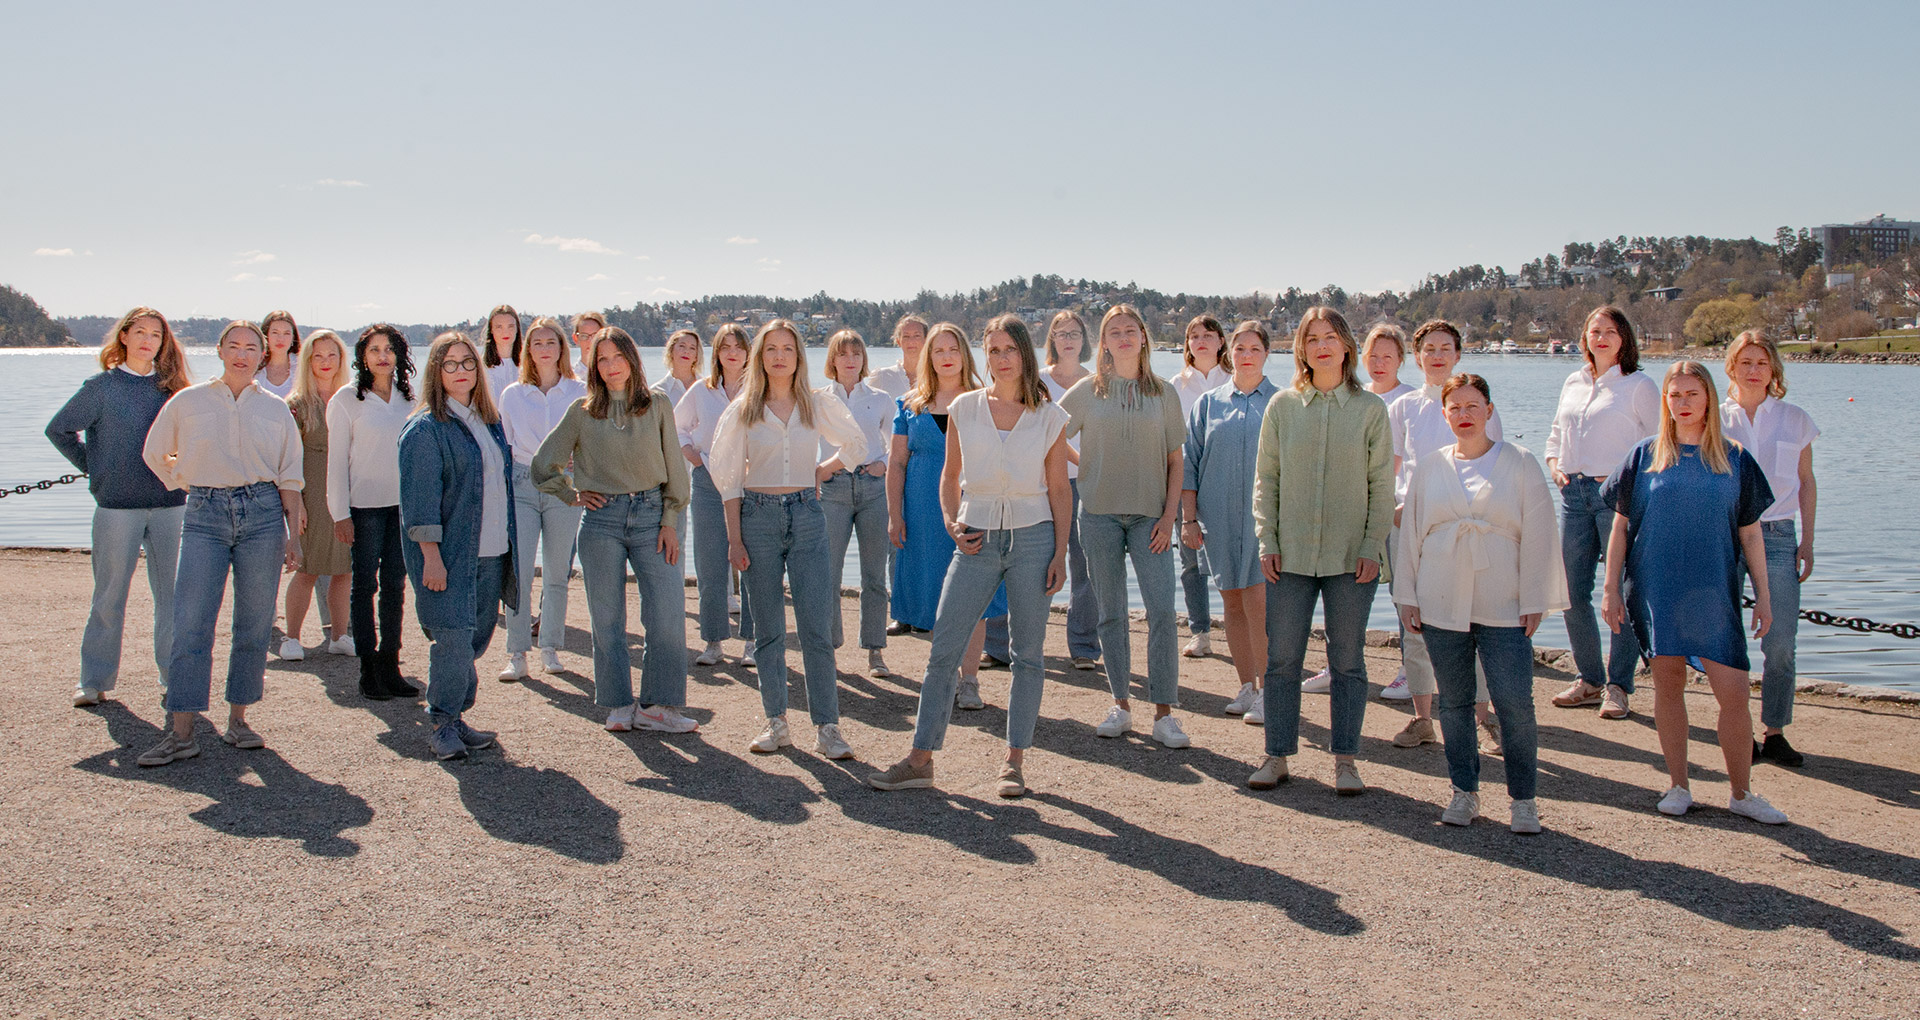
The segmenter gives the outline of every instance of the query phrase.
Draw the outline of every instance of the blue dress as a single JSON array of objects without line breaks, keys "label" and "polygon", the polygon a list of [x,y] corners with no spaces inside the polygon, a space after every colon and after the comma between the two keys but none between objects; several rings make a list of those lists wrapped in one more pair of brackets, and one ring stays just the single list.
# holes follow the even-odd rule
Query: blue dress
[{"label": "blue dress", "polygon": [[[894,558],[890,611],[893,619],[922,630],[933,630],[942,588],[956,545],[946,530],[938,492],[946,453],[945,414],[909,412],[901,401],[893,426],[893,435],[907,437],[908,455],[902,499],[902,514],[906,532],[903,545]],[[983,619],[1006,615],[1009,609],[1003,584],[983,615]]]},{"label": "blue dress", "polygon": [[1266,409],[1277,388],[1264,376],[1254,390],[1246,394],[1230,381],[1199,396],[1189,414],[1184,449],[1183,488],[1194,490],[1211,575],[1220,591],[1236,590],[1265,582],[1259,563],[1260,552],[1252,510],[1252,493],[1260,433]]},{"label": "blue dress", "polygon": [[1746,634],[1742,624],[1740,598],[1744,573],[1738,528],[1756,523],[1774,498],[1761,468],[1740,445],[1728,441],[1729,473],[1712,474],[1698,456],[1698,447],[1682,444],[1678,463],[1661,472],[1649,472],[1656,440],[1651,437],[1637,445],[1601,489],[1601,500],[1628,519],[1628,550],[1623,589],[1630,621],[1646,655],[1708,660],[1743,671],[1749,669]]}]

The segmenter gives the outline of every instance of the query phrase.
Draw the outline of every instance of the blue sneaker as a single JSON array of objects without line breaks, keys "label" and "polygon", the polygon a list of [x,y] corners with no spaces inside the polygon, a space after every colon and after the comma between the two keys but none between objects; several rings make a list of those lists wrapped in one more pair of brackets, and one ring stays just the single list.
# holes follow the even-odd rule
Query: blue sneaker
[{"label": "blue sneaker", "polygon": [[444,761],[462,759],[468,755],[468,747],[462,740],[456,723],[448,723],[433,730],[429,737],[430,749],[437,759]]},{"label": "blue sneaker", "polygon": [[497,733],[489,731],[482,731],[474,729],[464,722],[464,719],[458,719],[453,724],[460,740],[468,750],[477,750],[493,746],[497,737]]}]

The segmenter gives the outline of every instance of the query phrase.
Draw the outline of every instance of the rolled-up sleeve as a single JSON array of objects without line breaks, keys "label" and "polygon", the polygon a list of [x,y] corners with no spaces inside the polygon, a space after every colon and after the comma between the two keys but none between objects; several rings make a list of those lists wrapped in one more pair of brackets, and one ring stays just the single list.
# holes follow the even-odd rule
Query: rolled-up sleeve
[{"label": "rolled-up sleeve", "polygon": [[579,432],[580,416],[584,414],[584,404],[577,401],[563,415],[562,419],[540,444],[530,465],[529,477],[537,489],[570,505],[574,504],[577,494],[564,470],[573,457]]},{"label": "rolled-up sleeve", "polygon": [[1203,394],[1196,402],[1192,411],[1189,415],[1184,446],[1182,486],[1184,490],[1198,490],[1198,466],[1204,450],[1205,419],[1210,407],[1210,399]]},{"label": "rolled-up sleeve", "polygon": [[441,515],[442,477],[442,459],[438,437],[421,420],[409,424],[401,436],[399,447],[399,461],[401,468],[401,515],[407,538],[417,543],[440,543],[443,532]]}]

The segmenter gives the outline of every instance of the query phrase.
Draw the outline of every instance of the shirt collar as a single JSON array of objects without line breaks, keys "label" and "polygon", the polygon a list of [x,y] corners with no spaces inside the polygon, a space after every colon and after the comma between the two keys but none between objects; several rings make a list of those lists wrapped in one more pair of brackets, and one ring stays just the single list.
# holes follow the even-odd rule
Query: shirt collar
[{"label": "shirt collar", "polygon": [[1343,383],[1337,386],[1330,392],[1320,390],[1309,382],[1305,390],[1304,403],[1310,406],[1315,399],[1331,396],[1337,406],[1344,406],[1351,395],[1351,388]]},{"label": "shirt collar", "polygon": [[1424,383],[1419,391],[1428,399],[1437,403],[1441,400],[1443,385]]},{"label": "shirt collar", "polygon": [[471,427],[477,422],[477,416],[470,406],[448,398],[446,404],[450,411],[465,424]]},{"label": "shirt collar", "polygon": [[131,369],[127,364],[123,362],[115,367],[119,370],[137,378],[152,378],[156,370],[150,368],[146,373],[137,372]]}]

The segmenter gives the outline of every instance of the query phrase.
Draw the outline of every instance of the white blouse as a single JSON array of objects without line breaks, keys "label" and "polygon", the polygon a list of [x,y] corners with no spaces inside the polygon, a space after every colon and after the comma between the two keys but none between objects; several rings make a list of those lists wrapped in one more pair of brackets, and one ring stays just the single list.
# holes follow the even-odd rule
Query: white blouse
[{"label": "white blouse", "polygon": [[[720,416],[707,465],[721,499],[740,499],[744,489],[786,489],[816,487],[817,452],[823,439],[858,463],[865,463],[867,439],[844,402],[830,392],[816,395],[812,401],[813,426],[801,422],[797,406],[785,422],[767,410],[759,422],[747,426],[740,420],[746,404],[743,399],[730,404]],[[696,387],[685,400],[692,400],[701,387]]]},{"label": "white blouse", "polygon": [[1762,522],[1798,519],[1800,512],[1798,497],[1800,487],[1799,468],[1801,454],[1821,433],[1805,409],[1769,396],[1765,397],[1750,420],[1736,399],[1729,397],[1724,401],[1721,410],[1722,429],[1726,437],[1741,444],[1761,467],[1776,499],[1760,517]]},{"label": "white blouse", "polygon": [[[1400,458],[1400,470],[1395,478],[1396,500],[1402,502],[1415,465],[1423,457],[1454,445],[1456,438],[1446,420],[1440,397],[1441,386],[1428,384],[1389,403],[1388,416],[1394,456]],[[1496,443],[1504,438],[1498,410],[1494,409],[1487,424],[1485,434]]]},{"label": "white blouse", "polygon": [[897,400],[903,398],[911,387],[912,382],[903,367],[896,365],[882,368],[871,372],[864,382]]},{"label": "white blouse", "polygon": [[488,379],[491,395],[497,405],[502,399],[507,388],[517,383],[519,376],[519,366],[504,360],[499,366],[483,366],[484,373]]},{"label": "white blouse", "polygon": [[399,435],[416,406],[395,387],[390,392],[390,399],[384,400],[369,388],[363,400],[357,397],[353,386],[344,386],[329,400],[326,416],[328,435],[327,509],[333,521],[349,520],[351,508],[377,508],[397,506],[400,501],[400,478],[397,452]]},{"label": "white blouse", "polygon": [[1217,364],[1213,370],[1203,373],[1193,366],[1186,366],[1169,380],[1179,397],[1183,418],[1189,414],[1200,396],[1209,391],[1231,381],[1231,373],[1225,366]]},{"label": "white blouse", "polygon": [[[842,399],[860,427],[866,442],[866,461],[851,463],[842,455],[842,466],[851,471],[873,462],[886,463],[890,449],[891,427],[899,407],[895,398],[861,380],[848,392],[834,382],[815,390],[816,394],[829,394]],[[840,453],[840,448],[823,440],[820,446],[819,457],[822,464]]]},{"label": "white blouse", "polygon": [[688,390],[688,385],[675,376],[669,373],[652,385],[651,389],[666,399],[668,408],[677,407],[678,403]]},{"label": "white blouse", "polygon": [[1545,449],[1546,460],[1557,460],[1560,472],[1602,478],[1612,475],[1637,444],[1658,432],[1661,401],[1660,386],[1644,370],[1623,376],[1616,364],[1596,379],[1590,367],[1584,364],[1565,381]]},{"label": "white blouse", "polygon": [[[1051,398],[1051,402],[1056,404],[1070,387],[1057,382],[1048,370],[1043,368],[1039,376]],[[1079,465],[1070,459],[1068,463],[1068,477],[1071,482],[1079,477]],[[1077,435],[1068,439],[1069,447],[1077,454],[1080,449],[1080,441]]]},{"label": "white blouse", "polygon": [[1450,631],[1467,631],[1471,625],[1519,627],[1521,615],[1562,610],[1569,605],[1554,504],[1541,463],[1525,448],[1502,442],[1474,462],[1474,472],[1486,480],[1470,493],[1455,465],[1451,445],[1420,461],[1407,492],[1394,558],[1393,601],[1419,608],[1422,624]]},{"label": "white blouse", "polygon": [[298,370],[298,361],[296,355],[292,360],[289,373],[285,382],[277,385],[271,383],[264,368],[256,374],[254,382],[264,391],[284,401],[288,399],[297,380]]},{"label": "white blouse", "polygon": [[948,428],[957,432],[961,455],[959,522],[984,530],[1013,530],[1053,520],[1046,482],[1045,457],[1069,421],[1069,415],[1050,399],[1036,409],[1024,409],[1011,430],[1003,433],[995,425],[985,390],[972,390],[956,396],[950,404]]},{"label": "white blouse", "polygon": [[516,382],[506,387],[498,399],[502,424],[516,464],[530,466],[540,446],[574,401],[587,397],[587,387],[581,380],[560,377],[550,390],[543,392],[536,384]]},{"label": "white blouse", "polygon": [[[703,379],[690,386],[687,391],[675,404],[674,416],[680,445],[694,447],[704,461],[711,459],[716,430],[724,410],[734,399],[727,396],[723,387],[715,387]],[[744,393],[745,383],[743,378],[740,389]]]},{"label": "white blouse", "polygon": [[192,486],[229,488],[269,482],[284,490],[300,491],[304,488],[303,449],[300,433],[287,404],[252,382],[235,395],[221,376],[176,392],[162,407],[146,437],[142,456],[149,468],[169,489],[186,489]]}]

